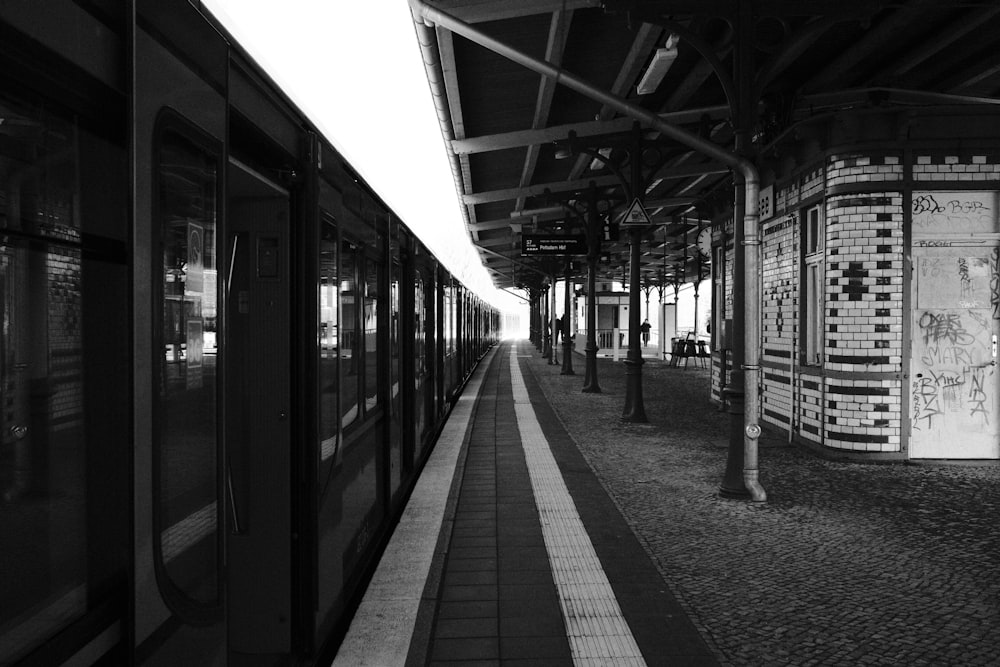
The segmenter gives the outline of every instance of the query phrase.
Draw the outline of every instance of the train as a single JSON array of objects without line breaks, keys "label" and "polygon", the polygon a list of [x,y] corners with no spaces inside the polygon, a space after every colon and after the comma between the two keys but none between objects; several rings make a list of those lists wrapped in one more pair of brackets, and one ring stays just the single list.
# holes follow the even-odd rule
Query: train
[{"label": "train", "polygon": [[501,314],[448,270],[208,10],[194,0],[18,0],[0,3],[0,558],[0,665],[310,665],[330,658],[449,411],[478,362],[500,338]]}]

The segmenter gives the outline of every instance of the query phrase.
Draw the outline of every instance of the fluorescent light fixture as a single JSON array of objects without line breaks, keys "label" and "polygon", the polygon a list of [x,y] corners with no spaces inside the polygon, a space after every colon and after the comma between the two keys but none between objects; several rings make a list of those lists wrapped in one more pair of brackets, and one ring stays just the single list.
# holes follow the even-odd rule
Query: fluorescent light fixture
[{"label": "fluorescent light fixture", "polygon": [[637,93],[641,95],[655,92],[675,60],[678,53],[676,44],[680,39],[672,33],[668,38],[664,48],[657,49],[648,67],[637,85]]}]

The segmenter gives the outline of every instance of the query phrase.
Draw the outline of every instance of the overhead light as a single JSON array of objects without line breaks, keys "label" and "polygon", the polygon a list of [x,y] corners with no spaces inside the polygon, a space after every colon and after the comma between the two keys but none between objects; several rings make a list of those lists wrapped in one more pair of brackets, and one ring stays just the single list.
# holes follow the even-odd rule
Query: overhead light
[{"label": "overhead light", "polygon": [[637,93],[643,95],[655,92],[675,60],[678,53],[676,44],[680,41],[678,35],[672,34],[668,38],[664,48],[657,49],[650,63],[637,86]]},{"label": "overhead light", "polygon": [[[591,162],[589,166],[590,170],[596,171],[604,167],[605,165],[604,161],[601,160],[595,157]],[[606,161],[610,157],[612,150],[611,148],[602,148],[597,151],[604,159]]]}]

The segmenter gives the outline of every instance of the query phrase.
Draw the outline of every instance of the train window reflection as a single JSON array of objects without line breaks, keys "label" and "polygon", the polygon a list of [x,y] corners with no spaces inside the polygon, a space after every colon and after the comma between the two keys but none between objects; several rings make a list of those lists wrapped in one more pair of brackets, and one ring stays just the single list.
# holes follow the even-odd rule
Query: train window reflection
[{"label": "train window reflection", "polygon": [[389,330],[390,342],[390,373],[391,377],[390,388],[390,393],[393,415],[399,418],[400,414],[400,395],[399,391],[400,373],[400,353],[399,349],[400,327],[400,265],[394,262],[391,268],[390,295],[390,326]]},{"label": "train window reflection", "polygon": [[126,300],[128,287],[124,241],[126,233],[125,151],[108,138],[91,133],[75,116],[38,99],[8,97],[6,90],[0,96],[0,290],[0,595],[0,665],[14,664],[103,602],[125,576],[127,471],[129,374]]},{"label": "train window reflection", "polygon": [[358,266],[358,247],[345,239],[342,245],[340,261],[340,296],[342,329],[339,350],[340,354],[341,390],[341,421],[344,428],[358,420],[360,410],[359,405],[359,372],[363,367],[359,369],[360,341],[358,334],[358,291],[356,274]]},{"label": "train window reflection", "polygon": [[331,465],[337,448],[337,371],[338,349],[338,275],[336,230],[332,223],[324,221],[321,234],[319,277],[319,330],[318,334],[319,350],[319,415],[320,458],[324,466]]},{"label": "train window reflection", "polygon": [[365,300],[363,318],[365,354],[365,392],[366,410],[371,411],[378,405],[378,328],[379,290],[380,282],[379,278],[380,268],[379,264],[369,258],[365,265]]},{"label": "train window reflection", "polygon": [[217,399],[216,392],[217,270],[215,244],[217,205],[217,161],[176,132],[165,131],[160,136],[158,174],[158,212],[162,250],[162,273],[159,296],[161,315],[158,375],[157,436],[154,520],[159,538],[156,545],[159,582],[169,603],[189,620],[218,604],[220,591],[217,504]]}]

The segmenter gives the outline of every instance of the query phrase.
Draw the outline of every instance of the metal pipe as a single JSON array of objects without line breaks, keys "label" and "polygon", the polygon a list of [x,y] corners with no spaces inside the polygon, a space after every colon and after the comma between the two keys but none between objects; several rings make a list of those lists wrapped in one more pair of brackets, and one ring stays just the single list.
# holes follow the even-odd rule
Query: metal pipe
[{"label": "metal pipe", "polygon": [[[443,137],[448,143],[455,138],[453,128],[451,124],[443,73],[435,46],[436,38],[433,34],[433,28],[420,21],[415,21],[417,39],[419,44],[439,123]],[[458,155],[451,151],[447,151],[453,179],[459,192],[464,192],[464,186],[461,163]],[[467,233],[471,239],[471,222],[466,205],[460,203],[461,214],[465,223]]]},{"label": "metal pipe", "polygon": [[[746,248],[744,279],[747,284],[744,347],[745,352],[744,375],[746,402],[744,425],[744,479],[753,501],[766,501],[766,492],[758,482],[757,443],[761,429],[757,422],[759,410],[760,340],[761,307],[759,301],[758,277],[760,266],[759,203],[760,175],[752,161],[732,153],[709,141],[663,121],[657,114],[606,91],[550,63],[520,52],[466,23],[420,0],[409,0],[426,64],[428,60],[427,50],[431,50],[430,61],[437,62],[429,36],[430,26],[439,25],[473,42],[571,89],[641,122],[702,154],[719,161],[742,174],[746,196],[744,223],[744,244]],[[429,78],[435,97],[444,97],[445,92],[439,78]]]}]

